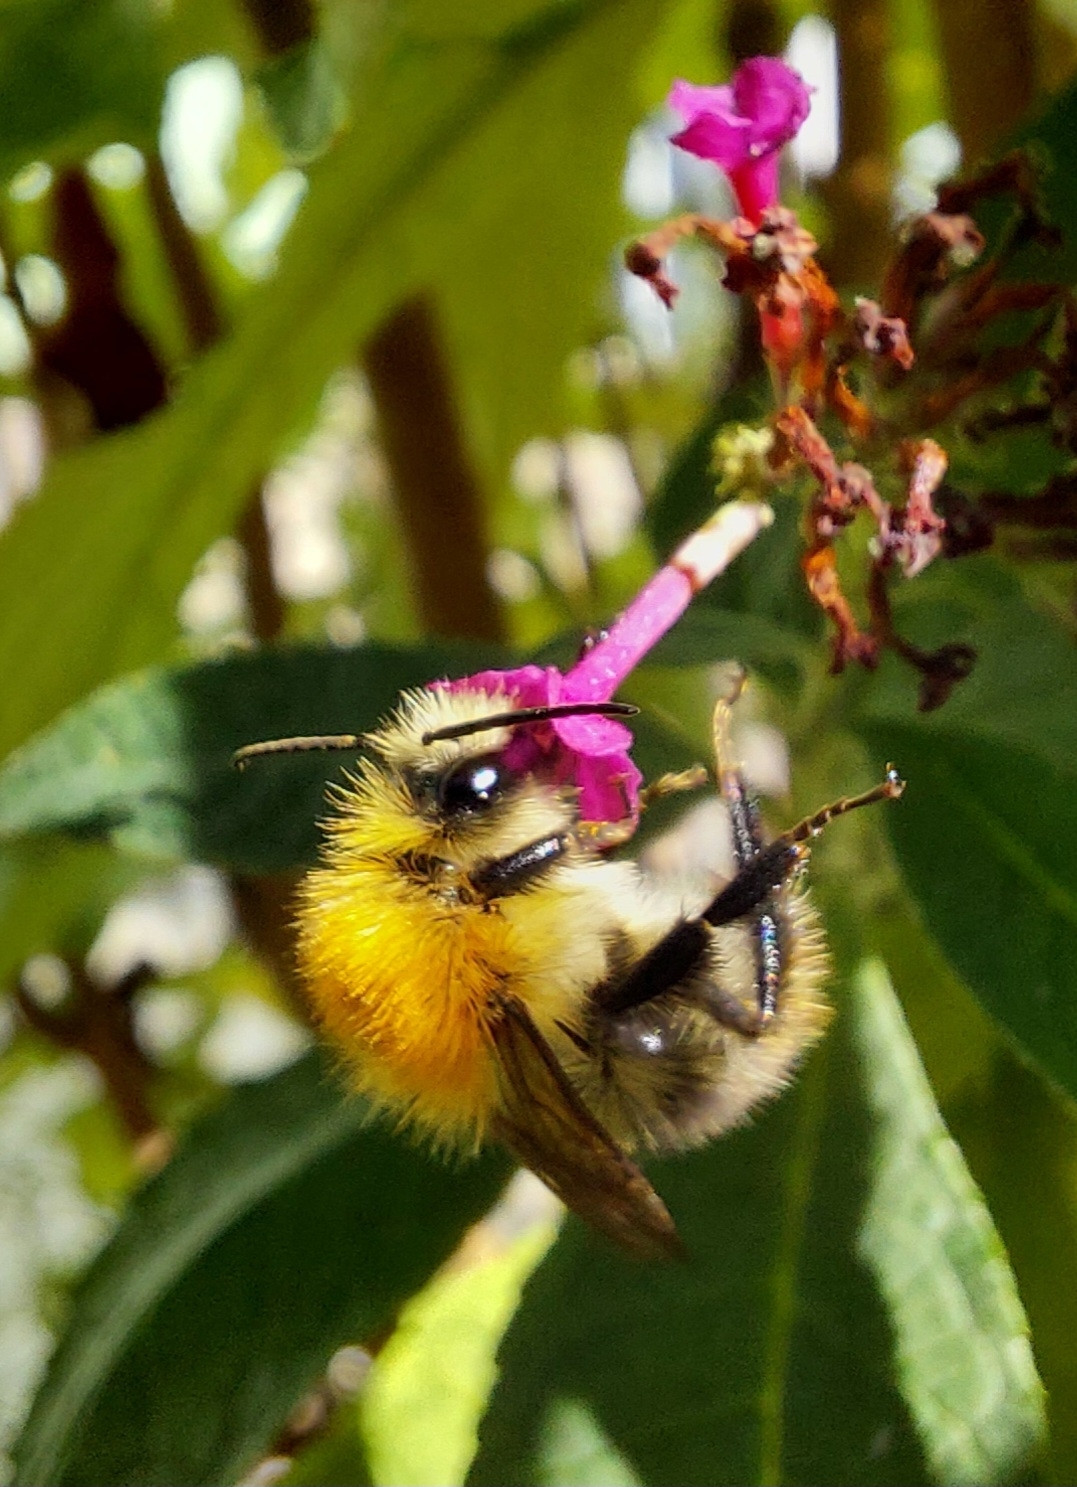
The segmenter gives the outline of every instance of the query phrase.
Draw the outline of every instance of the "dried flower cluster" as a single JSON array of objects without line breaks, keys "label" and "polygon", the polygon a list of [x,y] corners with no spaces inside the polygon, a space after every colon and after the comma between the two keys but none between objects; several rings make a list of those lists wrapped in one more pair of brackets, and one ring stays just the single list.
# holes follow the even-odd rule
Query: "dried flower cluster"
[{"label": "dried flower cluster", "polygon": [[[887,587],[893,574],[912,579],[940,556],[954,557],[986,544],[1007,503],[997,494],[973,505],[945,486],[948,454],[930,431],[980,395],[1031,369],[1042,374],[1043,395],[1014,408],[979,413],[979,436],[1016,424],[1054,416],[1077,448],[1077,312],[1057,285],[1004,284],[1000,277],[1008,251],[1031,234],[1046,236],[1026,166],[1016,155],[977,182],[942,190],[936,210],[910,223],[887,270],[878,301],[862,298],[846,310],[816,258],[817,242],[779,198],[779,154],[809,115],[810,91],[798,74],[777,58],[757,57],[740,67],[728,86],[701,87],[677,80],[668,99],[685,124],[672,143],[719,166],[728,176],[741,213],[729,221],[688,213],[629,246],[625,262],[671,307],[678,291],[664,268],[669,251],[683,238],[699,238],[723,257],[725,287],[754,306],[776,406],[757,442],[774,487],[801,471],[809,476],[802,568],[810,594],[832,624],[831,670],[839,673],[850,661],[874,667],[884,646],[893,649],[921,673],[921,708],[939,707],[975,662],[974,652],[957,643],[927,653],[896,633]],[[549,665],[486,671],[437,686],[482,692],[519,708],[605,702],[691,601],[771,517],[765,505],[733,500],[692,536],[566,674]],[[578,790],[582,818],[606,845],[632,834],[641,808],[641,775],[631,757],[632,731],[614,717],[561,717],[517,732],[508,745],[505,762],[524,773],[538,772]],[[865,590],[868,619],[858,619],[839,576],[836,542],[862,512],[875,523]],[[984,240],[968,211],[983,194],[1014,194],[1019,211],[1008,241],[983,264]],[[987,353],[980,348],[984,329],[1010,310],[1043,310],[1046,318],[1023,343]],[[1027,519],[1065,509],[1077,526],[1077,477],[1071,485],[1018,504]],[[1062,303],[1067,316],[1063,350],[1053,361],[1042,349]]]},{"label": "dried flower cluster", "polygon": [[[799,471],[810,475],[802,566],[810,594],[832,623],[831,669],[839,673],[850,661],[874,667],[882,647],[890,647],[921,672],[921,708],[938,707],[975,662],[970,647],[954,644],[926,653],[897,634],[891,612],[888,582],[894,573],[912,579],[938,557],[955,557],[989,544],[997,521],[1077,525],[1077,479],[1056,478],[1037,500],[984,492],[978,501],[945,485],[948,458],[938,426],[964,419],[963,432],[981,438],[1006,428],[1053,419],[1057,441],[1077,451],[1074,405],[1077,310],[1059,284],[1005,282],[1002,272],[1015,249],[1031,237],[1049,242],[1027,161],[1016,154],[974,181],[941,189],[936,209],[907,224],[884,276],[878,300],[861,298],[846,310],[816,258],[817,242],[779,198],[778,156],[808,114],[809,93],[801,77],[777,58],[755,58],[741,66],[728,87],[700,88],[677,81],[667,101],[686,122],[672,143],[718,165],[728,176],[741,213],[728,222],[691,213],[677,218],[629,246],[625,262],[671,307],[677,292],[664,263],[675,243],[691,236],[709,245],[725,260],[724,286],[753,305],[775,396],[769,464],[775,485]],[[839,576],[835,542],[862,511],[876,524],[865,584],[867,620],[858,619]],[[986,196],[1002,193],[1014,197],[1017,211],[1006,238],[984,262],[985,241],[969,211]],[[985,349],[986,333],[1011,311],[1043,311],[1041,320],[1019,342]],[[1031,371],[1039,375],[1039,388],[1004,407],[982,408],[983,399]],[[1065,316],[1061,352],[1047,352],[1061,306]]]}]

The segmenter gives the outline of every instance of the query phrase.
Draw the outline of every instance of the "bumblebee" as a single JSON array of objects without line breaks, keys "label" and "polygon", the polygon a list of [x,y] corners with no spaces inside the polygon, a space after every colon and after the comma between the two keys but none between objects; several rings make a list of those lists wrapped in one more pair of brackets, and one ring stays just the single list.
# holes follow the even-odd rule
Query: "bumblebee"
[{"label": "bumblebee", "polygon": [[633,710],[609,701],[519,710],[505,694],[431,686],[405,694],[391,717],[368,736],[282,740],[241,749],[236,759],[299,748],[366,748],[357,771],[334,791],[321,859],[298,890],[298,966],[316,1017],[365,1096],[442,1147],[473,1148],[488,1137],[500,1141],[585,1220],[628,1250],[647,1258],[676,1255],[680,1247],[673,1219],[630,1153],[690,1148],[722,1134],[788,1083],[799,1061],[826,1029],[828,958],[820,920],[799,880],[809,841],[833,817],[904,788],[895,771],[865,796],[837,801],[769,844],[729,743],[729,715],[743,676],[737,672],[714,710],[716,780],[731,817],[735,872],[727,883],[703,882],[687,893],[647,879],[637,864],[605,855],[619,837],[618,824],[581,821],[577,791],[536,767],[513,768],[511,740],[571,713],[617,714]]}]

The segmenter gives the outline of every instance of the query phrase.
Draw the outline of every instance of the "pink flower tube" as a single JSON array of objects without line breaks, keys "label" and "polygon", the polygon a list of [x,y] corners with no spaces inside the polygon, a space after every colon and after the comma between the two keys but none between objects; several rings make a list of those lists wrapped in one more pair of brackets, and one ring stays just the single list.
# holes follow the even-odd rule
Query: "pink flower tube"
[{"label": "pink flower tube", "polygon": [[677,79],[670,92],[667,103],[685,120],[685,127],[671,140],[676,146],[722,167],[730,180],[742,214],[757,226],[765,209],[778,203],[778,168],[780,148],[794,137],[810,111],[810,91],[799,74],[779,58],[755,57],[739,66],[729,85],[698,86]]},{"label": "pink flower tube", "polygon": [[[526,708],[564,703],[609,701],[622,681],[684,612],[694,594],[717,577],[772,519],[770,508],[761,503],[730,501],[690,537],[569,672],[562,674],[556,667],[531,665],[508,670],[489,670],[443,684],[453,691],[478,690],[506,697],[511,707]],[[629,755],[633,740],[630,728],[612,718],[582,715],[515,730],[504,754],[507,767],[524,773],[540,770],[556,782],[575,786],[579,792],[581,818],[588,823],[637,821],[641,773]]]}]

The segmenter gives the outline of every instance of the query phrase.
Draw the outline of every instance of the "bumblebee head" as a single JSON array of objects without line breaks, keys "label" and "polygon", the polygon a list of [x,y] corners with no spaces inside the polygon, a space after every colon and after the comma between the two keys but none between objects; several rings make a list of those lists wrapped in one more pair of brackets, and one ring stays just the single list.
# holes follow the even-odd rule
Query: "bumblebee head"
[{"label": "bumblebee head", "polygon": [[387,858],[435,858],[464,873],[474,872],[484,864],[512,857],[528,845],[561,836],[579,825],[577,789],[558,777],[556,750],[543,754],[543,725],[557,718],[578,715],[629,716],[637,710],[625,703],[574,703],[516,709],[506,694],[436,685],[403,694],[395,712],[374,731],[362,737],[347,735],[277,740],[239,750],[234,761],[241,766],[262,754],[317,749],[364,750],[358,769],[329,792],[335,812],[325,823],[334,854]]}]

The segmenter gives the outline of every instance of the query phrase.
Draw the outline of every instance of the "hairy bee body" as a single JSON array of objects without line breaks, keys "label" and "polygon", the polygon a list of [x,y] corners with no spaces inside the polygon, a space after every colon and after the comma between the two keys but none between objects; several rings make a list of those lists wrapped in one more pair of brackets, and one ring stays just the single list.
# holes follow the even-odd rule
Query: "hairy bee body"
[{"label": "hairy bee body", "polygon": [[[624,1242],[634,1218],[604,1222],[602,1195],[591,1196],[596,1171],[609,1171],[620,1148],[669,1149],[694,1145],[727,1129],[787,1082],[799,1057],[825,1030],[827,958],[818,919],[805,895],[781,881],[766,898],[773,975],[780,981],[778,1009],[763,1027],[752,1025],[761,967],[759,915],[711,925],[701,918],[720,885],[704,881],[686,893],[647,880],[634,863],[608,861],[579,822],[576,792],[533,770],[515,776],[500,768],[510,729],[425,743],[445,725],[495,715],[504,697],[431,688],[406,696],[390,721],[367,740],[372,755],[337,793],[322,861],[301,887],[298,961],[317,1016],[368,1096],[443,1145],[475,1145],[490,1133],[506,1141],[572,1205]],[[661,1208],[643,1176],[625,1159],[620,1186],[638,1182]],[[637,1193],[627,1208],[646,1207]]]},{"label": "hairy bee body", "polygon": [[[560,1052],[567,1074],[595,1116],[625,1148],[661,1152],[695,1147],[744,1122],[758,1105],[779,1093],[789,1082],[803,1054],[824,1034],[832,1012],[824,991],[829,965],[818,915],[804,893],[787,888],[780,908],[787,965],[782,980],[780,1013],[759,1033],[747,1033],[717,1020],[713,1011],[715,988],[721,987],[737,998],[747,1018],[754,1012],[755,962],[752,926],[728,925],[712,930],[710,948],[697,969],[674,989],[617,1016],[603,1013],[591,987],[586,998],[589,1053],[573,1045]],[[704,905],[702,895],[692,904],[668,904],[662,934]]]}]

